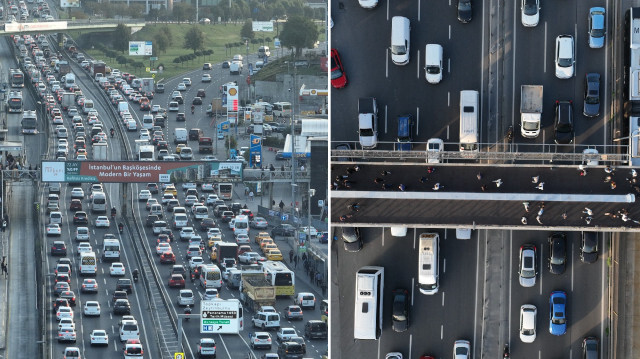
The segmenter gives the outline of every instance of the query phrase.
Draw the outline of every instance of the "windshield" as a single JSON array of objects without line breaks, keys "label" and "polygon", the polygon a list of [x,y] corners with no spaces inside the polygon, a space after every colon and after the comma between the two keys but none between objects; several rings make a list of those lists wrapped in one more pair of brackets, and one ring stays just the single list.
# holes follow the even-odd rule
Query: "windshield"
[{"label": "windshield", "polygon": [[524,14],[530,16],[536,15],[537,13],[538,8],[536,2],[536,0],[527,0],[525,1],[524,10]]},{"label": "windshield", "polygon": [[535,131],[539,129],[540,123],[538,122],[523,121],[523,129],[529,131]]},{"label": "windshield", "polygon": [[440,67],[435,65],[429,65],[431,66],[427,66],[426,70],[428,74],[435,75],[439,74],[440,72]]},{"label": "windshield", "polygon": [[392,45],[391,48],[392,54],[395,55],[405,55],[407,52],[406,47],[403,45]]},{"label": "windshield", "polygon": [[557,132],[563,133],[567,133],[571,132],[571,125],[567,124],[559,124],[557,128]]},{"label": "windshield", "polygon": [[570,58],[559,58],[558,61],[558,65],[561,67],[570,67],[572,64],[572,59]]},{"label": "windshield", "polygon": [[365,128],[367,129],[360,129],[360,133],[359,131],[361,137],[370,137],[374,135],[373,129],[369,128]]}]

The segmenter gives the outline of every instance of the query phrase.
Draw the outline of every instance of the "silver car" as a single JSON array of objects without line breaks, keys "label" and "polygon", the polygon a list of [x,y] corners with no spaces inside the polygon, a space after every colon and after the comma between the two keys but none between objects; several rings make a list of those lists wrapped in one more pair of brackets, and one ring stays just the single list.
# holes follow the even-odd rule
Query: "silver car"
[{"label": "silver car", "polygon": [[535,245],[530,244],[526,244],[520,247],[520,257],[518,270],[519,276],[519,282],[521,286],[526,287],[533,287],[536,283],[536,277],[537,273],[536,266],[536,249]]}]

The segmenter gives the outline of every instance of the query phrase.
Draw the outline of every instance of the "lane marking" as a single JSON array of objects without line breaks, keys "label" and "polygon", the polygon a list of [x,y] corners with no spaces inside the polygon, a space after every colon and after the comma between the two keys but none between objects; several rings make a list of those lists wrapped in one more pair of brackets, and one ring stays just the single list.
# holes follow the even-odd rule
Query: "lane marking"
[{"label": "lane marking", "polygon": [[544,36],[543,55],[544,59],[543,60],[543,72],[546,73],[547,63],[547,40],[548,34],[547,23],[545,20],[544,27]]}]

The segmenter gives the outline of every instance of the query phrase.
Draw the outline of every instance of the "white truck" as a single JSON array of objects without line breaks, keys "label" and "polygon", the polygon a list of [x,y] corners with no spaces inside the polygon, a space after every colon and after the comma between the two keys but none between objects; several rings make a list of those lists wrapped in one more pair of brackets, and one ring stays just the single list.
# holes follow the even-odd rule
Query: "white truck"
[{"label": "white truck", "polygon": [[99,142],[92,145],[93,160],[107,160],[108,143],[104,142]]},{"label": "white truck", "polygon": [[136,158],[141,161],[154,161],[154,146],[150,145],[148,141],[144,140],[135,140]]},{"label": "white truck", "polygon": [[243,69],[243,65],[241,61],[233,61],[230,65],[229,70],[230,68],[230,75],[237,75],[241,74]]},{"label": "white truck", "polygon": [[358,114],[359,128],[359,142],[363,149],[372,149],[376,147],[378,140],[377,135],[378,109],[376,99],[372,97],[368,98],[360,98],[358,102],[358,108],[359,116]]},{"label": "white truck", "polygon": [[142,78],[141,91],[142,94],[148,98],[151,99],[153,98],[154,90],[155,90],[154,79],[152,78]]},{"label": "white truck", "polygon": [[521,135],[525,138],[535,138],[539,136],[541,125],[541,118],[543,107],[543,85],[521,85],[521,105],[520,109],[521,115]]},{"label": "white truck", "polygon": [[62,95],[62,107],[64,111],[67,111],[70,107],[75,106],[76,103],[75,98],[75,93],[68,92],[64,92]]}]

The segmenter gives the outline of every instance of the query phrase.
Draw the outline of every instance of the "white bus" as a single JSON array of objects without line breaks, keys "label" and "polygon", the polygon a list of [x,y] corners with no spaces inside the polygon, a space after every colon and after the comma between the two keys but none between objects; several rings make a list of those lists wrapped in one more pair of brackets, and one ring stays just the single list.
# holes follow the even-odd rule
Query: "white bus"
[{"label": "white bus", "polygon": [[276,287],[276,296],[295,296],[295,277],[293,271],[289,270],[281,261],[264,261],[262,265],[266,280],[271,283],[271,285]]},{"label": "white bus", "polygon": [[218,186],[218,197],[223,200],[231,200],[233,195],[233,183],[229,182],[227,183],[219,183]]},{"label": "white bus", "polygon": [[292,112],[292,108],[291,103],[287,102],[277,102],[273,104],[273,113],[274,117],[291,117]]},{"label": "white bus", "polygon": [[106,198],[106,196],[104,192],[95,192],[92,194],[91,201],[91,209],[92,213],[106,213],[107,209]]},{"label": "white bus", "polygon": [[439,258],[438,254],[439,250],[439,235],[436,233],[422,233],[419,238],[418,271],[418,283],[419,289],[422,294],[431,295],[438,293],[439,283]]},{"label": "white bus", "polygon": [[384,267],[372,266],[364,266],[357,273],[355,286],[356,290],[355,297],[354,326],[354,339],[360,339],[377,340],[380,336],[383,323],[383,300],[384,278]]},{"label": "white bus", "polygon": [[103,252],[102,256],[104,261],[120,261],[120,252],[121,248],[119,240],[114,238],[106,238],[103,242]]},{"label": "white bus", "polygon": [[200,272],[200,283],[203,288],[222,288],[222,277],[220,269],[215,265],[202,265]]},{"label": "white bus", "polygon": [[479,148],[479,132],[478,128],[479,116],[479,92],[474,90],[467,90],[463,91],[460,91],[460,151],[478,152]]},{"label": "white bus", "polygon": [[82,252],[80,258],[80,275],[95,275],[97,271],[97,267],[96,254],[93,252]]}]

